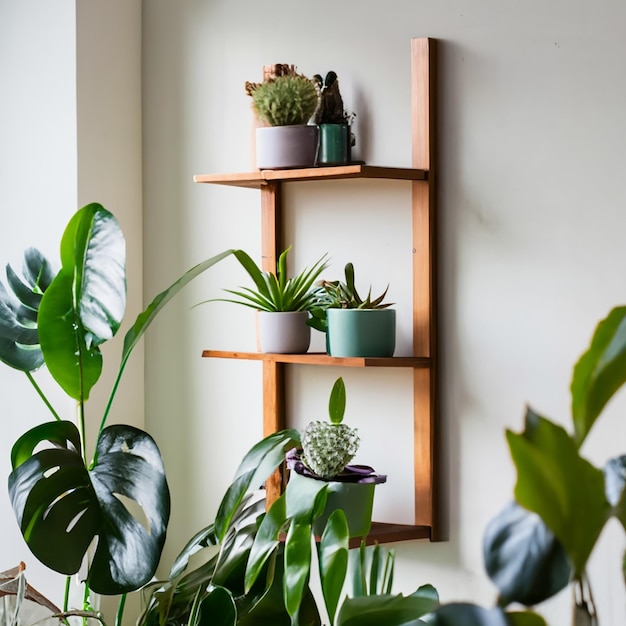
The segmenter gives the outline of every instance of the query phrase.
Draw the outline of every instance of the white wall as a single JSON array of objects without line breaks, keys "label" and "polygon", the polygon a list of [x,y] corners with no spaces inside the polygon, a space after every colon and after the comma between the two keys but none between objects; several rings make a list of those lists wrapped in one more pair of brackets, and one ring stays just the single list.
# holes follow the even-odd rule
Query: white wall
[{"label": "white wall", "polygon": [[[59,242],[66,223],[79,207],[90,202],[100,202],[120,219],[127,240],[128,324],[142,307],[141,106],[141,5],[139,1],[120,0],[80,3],[70,0],[22,0],[0,0],[0,216],[0,263],[10,262],[20,270],[23,250],[33,244],[56,262],[59,257]],[[23,374],[2,366],[0,370],[0,391],[3,427],[0,442],[0,469],[5,481],[10,471],[10,450],[14,441],[31,426],[51,418]],[[26,561],[28,581],[60,606],[66,578],[48,571],[32,557],[18,530],[5,488],[0,493],[1,571]],[[111,420],[143,425],[143,366],[141,349],[129,364]],[[122,336],[105,349],[105,372],[86,409],[91,426],[99,425],[101,412],[118,365]],[[75,405],[63,396],[43,372],[36,375],[66,419],[74,419]]]},{"label": "white wall", "polygon": [[[481,544],[484,525],[511,498],[514,474],[504,439],[504,428],[521,429],[525,403],[563,423],[569,416],[568,386],[573,363],[585,348],[595,323],[624,298],[623,271],[626,192],[622,184],[626,92],[622,69],[626,8],[622,2],[461,0],[377,2],[373,0],[320,1],[297,11],[285,0],[259,5],[248,0],[152,0],[144,3],[144,142],[146,295],[150,297],[190,265],[233,245],[259,254],[259,197],[255,191],[193,185],[192,174],[249,170],[250,104],[243,91],[244,81],[260,79],[262,64],[293,62],[306,74],[337,70],[346,103],[357,112],[358,155],[373,164],[410,166],[409,39],[421,35],[440,39],[441,110],[440,243],[442,430],[445,468],[442,495],[449,509],[450,541],[438,544],[410,543],[398,546],[398,584],[407,591],[428,580],[437,585],[444,600],[467,599],[490,604],[496,594],[483,571]],[[173,518],[166,554],[168,563],[190,534],[209,521],[242,453],[261,436],[259,364],[201,360],[202,348],[254,349],[253,322],[249,312],[222,303],[189,310],[190,306],[246,279],[230,259],[192,287],[168,312],[147,343],[147,424],[162,444],[173,492]],[[402,328],[407,329],[407,189],[400,184],[349,182],[293,187],[286,200],[297,202],[297,222],[286,225],[296,249],[293,263],[299,267],[330,251],[337,271],[351,258],[362,280],[381,287],[391,281],[390,296],[399,303]],[[411,462],[402,440],[410,418],[410,378],[402,373],[301,368],[290,370],[294,422],[323,416],[332,379],[342,373],[348,385],[348,420],[370,434],[374,426],[395,439],[368,459],[390,474],[389,490],[410,486],[401,469]],[[591,572],[603,624],[624,623],[624,598],[619,566],[624,534],[618,531],[602,544]],[[584,449],[597,463],[624,449],[623,398],[614,401]],[[570,597],[566,592],[544,609],[554,624],[567,623]],[[403,329],[399,348],[405,351],[411,340]]]}]

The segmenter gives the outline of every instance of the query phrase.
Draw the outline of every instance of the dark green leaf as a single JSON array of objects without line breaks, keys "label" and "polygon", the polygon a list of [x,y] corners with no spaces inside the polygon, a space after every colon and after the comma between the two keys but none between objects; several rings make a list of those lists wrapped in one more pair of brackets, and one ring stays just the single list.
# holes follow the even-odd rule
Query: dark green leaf
[{"label": "dark green leaf", "polygon": [[626,498],[625,494],[626,480],[626,455],[620,455],[622,456],[611,459],[605,464],[604,471],[606,497],[608,501],[613,508],[614,513],[626,530]]},{"label": "dark green leaf", "polygon": [[[163,462],[154,440],[146,433],[130,426],[112,425],[101,432],[98,442],[98,462],[91,471],[92,483],[100,505],[102,520],[102,527],[89,575],[90,588],[97,593],[108,594],[120,594],[137,589],[149,581],[156,570],[164,543],[170,511],[170,499]],[[121,500],[120,495],[139,505],[145,517],[146,527],[133,515]]]},{"label": "dark green leaf", "polygon": [[[28,545],[40,561],[53,570],[66,574],[77,572],[92,540],[97,537],[98,543],[88,577],[91,589],[101,594],[116,594],[134,590],[148,582],[154,573],[162,550],[169,513],[169,496],[162,462],[156,445],[146,433],[128,426],[113,426],[103,431],[98,442],[101,458],[91,472],[86,469],[80,454],[80,437],[75,425],[69,422],[58,421],[41,425],[29,431],[16,442],[12,452],[13,470],[9,478],[9,492],[18,523]],[[128,510],[119,498],[131,499],[140,505],[146,520],[147,530]],[[33,451],[48,442],[53,446]]]},{"label": "dark green leaf", "polygon": [[233,515],[245,493],[251,488],[259,488],[284,461],[286,451],[300,444],[300,435],[296,429],[287,429],[271,434],[253,446],[244,457],[236,472],[233,482],[228,489],[220,504],[215,522],[218,537],[222,539]]},{"label": "dark green leaf", "polygon": [[311,524],[306,522],[302,523],[292,521],[288,531],[285,546],[285,562],[284,583],[285,605],[289,614],[293,616],[298,610],[309,579],[311,560],[311,539],[312,533]]},{"label": "dark green leaf", "polygon": [[[60,421],[39,425],[19,438],[12,450],[13,470],[9,477],[9,494],[14,512],[24,538],[34,555],[47,567],[64,574],[74,574],[79,569],[86,551],[95,535],[100,531],[102,523],[100,508],[80,453],[80,437],[76,428],[71,422]],[[55,447],[42,449],[33,454],[34,448],[49,442]]]},{"label": "dark green leaf", "polygon": [[332,389],[329,400],[329,416],[331,423],[338,424],[342,422],[344,416],[346,403],[346,395],[345,384],[342,377],[339,377],[335,382]]},{"label": "dark green leaf", "polygon": [[567,586],[571,579],[572,571],[567,555],[560,544],[538,515],[530,512],[513,502],[506,507],[487,527],[483,544],[485,564],[488,575],[500,591],[500,598],[503,606],[515,601],[528,606],[537,604],[551,597]]},{"label": "dark green leaf", "polygon": [[611,511],[604,493],[604,478],[602,472],[580,456],[575,443],[563,428],[536,414],[529,408],[526,418],[526,431],[522,434],[507,433],[510,450],[517,469],[516,499],[524,507],[538,514],[557,537],[572,561],[576,574],[582,573],[590,553]]},{"label": "dark green leaf", "polygon": [[8,284],[13,293],[13,297],[0,282],[0,361],[16,369],[27,372],[36,371],[43,363],[43,355],[41,351],[37,326],[37,318],[42,296],[53,277],[53,272],[47,259],[35,248],[28,248],[24,254],[23,273],[26,282],[22,281],[8,264],[6,268]]},{"label": "dark green leaf", "polygon": [[349,544],[349,531],[345,514],[342,509],[336,509],[329,517],[319,545],[319,567],[321,584],[324,600],[331,624],[334,623],[335,614],[343,587],[347,571]]},{"label": "dark green leaf", "polygon": [[200,604],[199,619],[194,622],[190,622],[188,626],[235,626],[237,619],[236,607],[232,595],[229,590],[223,587],[213,587]]},{"label": "dark green leaf", "polygon": [[606,318],[597,325],[589,348],[579,360],[574,369],[571,386],[572,408],[577,444],[580,446],[606,404],[614,394],[626,381],[626,307],[622,306],[613,309]]},{"label": "dark green leaf", "polygon": [[279,533],[285,527],[286,518],[285,495],[283,494],[274,502],[263,519],[257,532],[250,553],[245,574],[245,590],[248,592],[256,581],[269,557],[275,551],[279,544]]},{"label": "dark green leaf", "polygon": [[430,623],[434,626],[509,626],[506,614],[500,609],[496,608],[488,610],[473,604],[465,603],[455,603],[442,606],[434,612],[434,620]]},{"label": "dark green leaf", "polygon": [[337,626],[379,626],[383,624],[387,626],[398,626],[417,619],[422,616],[435,610],[439,603],[428,596],[421,597],[416,595],[407,596],[399,595],[375,595],[355,598],[346,598],[341,607],[337,621]]}]

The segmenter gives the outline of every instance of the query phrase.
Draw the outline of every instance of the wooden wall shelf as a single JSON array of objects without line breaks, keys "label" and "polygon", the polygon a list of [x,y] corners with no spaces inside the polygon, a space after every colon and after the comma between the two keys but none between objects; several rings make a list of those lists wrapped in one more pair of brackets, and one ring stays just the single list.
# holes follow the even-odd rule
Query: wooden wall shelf
[{"label": "wooden wall shelf", "polygon": [[[411,187],[413,306],[413,356],[385,358],[337,358],[322,354],[281,355],[231,351],[204,350],[203,357],[254,360],[262,361],[263,377],[263,427],[265,436],[287,427],[285,411],[285,366],[298,364],[328,366],[409,368],[413,371],[414,525],[374,523],[367,542],[389,542],[416,539],[440,540],[442,536],[438,515],[436,470],[438,402],[437,398],[436,301],[436,229],[435,225],[436,145],[436,41],[428,38],[411,39],[412,168],[405,168],[372,166],[361,164],[289,170],[267,170],[243,173],[195,175],[194,182],[260,189],[263,270],[275,272],[277,257],[284,248],[282,228],[283,204],[282,185],[294,182],[351,179],[376,179],[410,181]],[[267,486],[269,499],[276,498],[281,489],[280,478],[276,476]]]}]

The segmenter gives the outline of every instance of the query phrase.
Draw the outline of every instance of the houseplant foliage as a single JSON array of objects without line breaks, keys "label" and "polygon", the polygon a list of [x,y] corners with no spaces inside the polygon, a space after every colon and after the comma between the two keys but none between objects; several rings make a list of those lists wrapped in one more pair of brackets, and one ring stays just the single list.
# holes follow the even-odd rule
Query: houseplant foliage
[{"label": "houseplant foliage", "polygon": [[[258,624],[316,626],[326,623],[337,626],[355,626],[384,623],[388,626],[427,623],[418,620],[438,607],[438,594],[431,585],[424,585],[408,596],[392,593],[394,552],[379,546],[350,550],[347,520],[340,508],[329,517],[319,541],[312,550],[313,523],[324,508],[327,482],[311,481],[311,489],[288,490],[266,511],[264,500],[254,488],[265,481],[283,462],[287,451],[302,443],[298,430],[288,429],[270,435],[254,445],[244,457],[220,505],[215,521],[192,537],[175,562],[167,580],[156,582],[145,588],[146,608],[139,622],[140,626],[162,626],[172,624],[235,626]],[[312,594],[311,584],[314,578],[322,591],[321,601]]]},{"label": "houseplant foliage", "polygon": [[391,357],[395,351],[396,325],[395,310],[390,308],[391,303],[384,303],[388,287],[378,296],[372,296],[371,287],[365,297],[361,296],[356,287],[354,265],[348,262],[344,268],[345,280],[323,281],[317,292],[318,300],[311,312],[312,318],[308,323],[314,328],[327,333],[326,341],[328,353],[333,356],[344,357]]},{"label": "houseplant foliage", "polygon": [[[9,478],[9,494],[19,527],[31,551],[42,563],[61,574],[75,574],[87,560],[86,588],[102,594],[121,594],[138,589],[152,578],[164,544],[170,509],[170,497],[161,456],[155,441],[142,430],[121,424],[105,425],[129,356],[159,311],[192,279],[231,253],[230,249],[195,266],[154,299],[138,317],[125,335],[119,368],[104,413],[100,416],[95,450],[90,455],[86,448],[85,429],[88,398],[102,371],[102,344],[116,336],[124,316],[126,299],[125,240],[115,216],[95,202],[75,212],[64,232],[60,246],[61,266],[57,272],[41,253],[32,247],[24,253],[23,279],[8,265],[6,271],[8,288],[0,283],[0,361],[26,374],[54,419],[36,426],[18,438],[11,451],[12,471]],[[34,372],[44,365],[63,391],[77,403],[77,423],[62,419],[35,380]],[[145,518],[147,528],[125,507],[118,495],[138,503]]]},{"label": "houseplant foliage", "polygon": [[288,278],[287,263],[287,256],[291,249],[291,245],[279,255],[275,273],[262,270],[244,250],[235,250],[233,253],[254,283],[256,288],[241,287],[237,290],[224,290],[237,298],[214,299],[243,305],[257,310],[269,312],[282,312],[309,311],[317,304],[317,297],[313,286],[318,277],[328,266],[327,255],[323,256],[311,266],[304,269],[292,277]]},{"label": "houseplant foliage", "polygon": [[[570,389],[572,418],[570,431],[527,407],[524,432],[506,431],[507,441],[517,472],[514,503],[508,504],[490,524],[485,535],[484,550],[487,571],[499,590],[499,607],[490,611],[467,605],[443,606],[435,615],[447,613],[472,626],[494,626],[498,624],[530,625],[546,623],[531,612],[519,612],[514,616],[504,609],[514,602],[529,606],[542,602],[568,586],[573,587],[573,625],[578,626],[597,626],[599,621],[586,569],[589,558],[607,521],[615,516],[626,529],[626,454],[608,459],[603,467],[596,467],[583,456],[581,448],[607,404],[626,381],[626,305],[614,308],[597,326],[589,346],[574,367]],[[434,624],[450,623],[437,617]]]}]

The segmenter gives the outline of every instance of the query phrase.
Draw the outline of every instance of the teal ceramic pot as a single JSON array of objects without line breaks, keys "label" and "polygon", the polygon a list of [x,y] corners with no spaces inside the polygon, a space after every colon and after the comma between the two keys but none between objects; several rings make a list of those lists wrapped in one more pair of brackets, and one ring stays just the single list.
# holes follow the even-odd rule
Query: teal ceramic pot
[{"label": "teal ceramic pot", "polygon": [[330,309],[326,310],[327,318],[327,347],[329,355],[337,357],[392,357],[395,350],[396,320],[396,310],[388,309]]},{"label": "teal ceramic pot", "polygon": [[318,161],[318,165],[334,165],[349,163],[350,143],[350,127],[346,124],[320,124],[320,139]]},{"label": "teal ceramic pot", "polygon": [[[343,509],[347,520],[350,537],[364,537],[368,535],[370,530],[374,497],[375,483],[350,483],[334,481],[329,481],[328,484],[326,508],[322,514],[313,524],[314,533],[318,536],[322,535],[329,516],[336,509]],[[294,471],[290,476],[290,481],[308,481],[316,479],[300,475]]]}]

